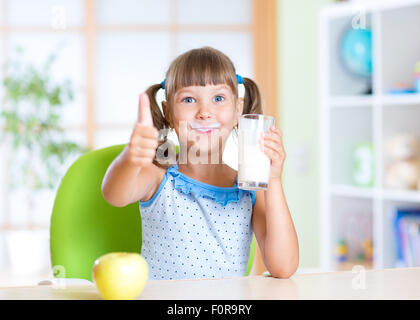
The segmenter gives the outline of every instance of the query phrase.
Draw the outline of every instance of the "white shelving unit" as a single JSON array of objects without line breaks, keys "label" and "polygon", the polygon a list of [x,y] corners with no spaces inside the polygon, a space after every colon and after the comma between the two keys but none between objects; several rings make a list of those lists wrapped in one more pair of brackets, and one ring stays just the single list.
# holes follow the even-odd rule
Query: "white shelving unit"
[{"label": "white shelving unit", "polygon": [[[383,145],[387,138],[399,132],[409,132],[420,137],[420,94],[391,95],[387,92],[399,82],[414,83],[414,64],[420,60],[420,1],[409,0],[381,1],[355,1],[333,4],[322,9],[319,15],[319,33],[320,49],[319,53],[320,119],[320,190],[321,200],[320,204],[321,264],[322,269],[332,271],[338,268],[335,252],[337,242],[340,237],[340,219],[354,213],[370,216],[371,225],[368,224],[374,247],[373,268],[391,268],[396,266],[396,250],[393,223],[394,207],[420,207],[420,191],[396,190],[388,190],[383,183],[384,172],[387,166],[383,152]],[[372,94],[363,94],[366,86],[365,82],[348,74],[343,67],[339,59],[338,47],[343,30],[357,18],[361,15],[372,34],[373,61],[372,82]],[[370,188],[354,187],[351,176],[352,164],[351,153],[355,144],[360,141],[370,141],[373,145],[375,156],[375,173],[374,186]]]}]

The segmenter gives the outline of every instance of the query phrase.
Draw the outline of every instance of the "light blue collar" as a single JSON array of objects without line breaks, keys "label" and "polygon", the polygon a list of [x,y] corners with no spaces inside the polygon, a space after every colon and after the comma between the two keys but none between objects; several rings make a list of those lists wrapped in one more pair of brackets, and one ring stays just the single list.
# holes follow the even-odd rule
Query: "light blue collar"
[{"label": "light blue collar", "polygon": [[[236,181],[233,187],[221,187],[215,186],[201,182],[185,175],[183,173],[179,172],[177,164],[175,164],[166,170],[166,171],[174,177],[174,187],[179,190],[186,194],[190,194],[193,193],[197,198],[204,197],[214,199],[218,203],[220,203],[224,206],[231,202],[239,202],[243,194],[250,191],[237,188],[238,178],[236,178]],[[255,191],[250,193],[255,197]],[[253,197],[253,203],[255,201]]]}]

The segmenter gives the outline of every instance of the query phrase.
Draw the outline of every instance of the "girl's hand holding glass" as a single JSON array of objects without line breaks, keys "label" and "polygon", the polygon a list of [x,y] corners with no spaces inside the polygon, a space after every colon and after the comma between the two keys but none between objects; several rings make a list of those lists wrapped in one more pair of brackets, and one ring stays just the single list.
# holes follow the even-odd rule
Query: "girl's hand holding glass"
[{"label": "girl's hand holding glass", "polygon": [[276,126],[272,126],[269,132],[265,132],[261,134],[260,140],[260,144],[261,148],[264,152],[271,160],[270,175],[270,180],[275,179],[281,179],[282,172],[283,166],[286,156],[282,140],[282,134]]}]

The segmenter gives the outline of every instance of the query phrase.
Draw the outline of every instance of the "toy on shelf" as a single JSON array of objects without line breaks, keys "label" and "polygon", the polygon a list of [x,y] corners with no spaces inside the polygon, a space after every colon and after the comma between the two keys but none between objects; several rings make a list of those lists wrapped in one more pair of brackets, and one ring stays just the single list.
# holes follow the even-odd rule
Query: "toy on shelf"
[{"label": "toy on shelf", "polygon": [[342,35],[340,46],[339,57],[343,66],[348,73],[359,78],[365,79],[368,82],[364,94],[372,94],[372,34],[370,28],[355,29],[349,26]]},{"label": "toy on shelf", "polygon": [[353,184],[360,187],[373,187],[374,181],[374,157],[373,146],[371,142],[360,142],[354,147],[352,158],[353,156],[352,180]]},{"label": "toy on shelf", "polygon": [[348,250],[346,242],[344,239],[340,239],[338,242],[336,249],[336,255],[338,262],[342,263],[348,260]]},{"label": "toy on shelf", "polygon": [[395,87],[389,90],[388,91],[389,94],[411,94],[416,93],[416,89],[412,87],[413,86],[402,82],[399,82],[395,84]]},{"label": "toy on shelf", "polygon": [[373,216],[370,208],[361,209],[357,209],[352,206],[347,207],[344,205],[336,215],[337,219],[336,222],[337,242],[334,249],[337,270],[350,270],[356,265],[361,265],[367,268],[371,268],[373,265],[373,260],[372,223]]},{"label": "toy on shelf", "polygon": [[413,86],[403,82],[399,82],[395,84],[394,88],[392,88],[387,92],[390,94],[411,94],[420,93],[420,61],[416,63],[415,67],[414,84],[414,88]]},{"label": "toy on shelf", "polygon": [[385,173],[385,186],[389,188],[398,189],[420,190],[420,139],[414,135],[406,133],[399,133],[387,140],[385,146],[385,155],[386,159],[390,164]]},{"label": "toy on shelf", "polygon": [[368,262],[371,262],[373,259],[373,244],[371,239],[370,238],[366,238],[363,242],[364,256],[364,260]]}]

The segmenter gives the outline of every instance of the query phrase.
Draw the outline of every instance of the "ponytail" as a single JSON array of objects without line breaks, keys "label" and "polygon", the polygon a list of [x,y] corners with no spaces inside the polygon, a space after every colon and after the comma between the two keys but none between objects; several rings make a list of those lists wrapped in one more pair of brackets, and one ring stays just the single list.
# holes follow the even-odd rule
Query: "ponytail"
[{"label": "ponytail", "polygon": [[243,114],[263,114],[263,110],[261,94],[259,89],[257,85],[252,79],[248,78],[243,78],[243,82],[245,89],[244,106],[243,110]]},{"label": "ponytail", "polygon": [[153,161],[155,165],[165,168],[173,162],[170,161],[167,163],[158,162],[157,158],[163,157],[168,158],[168,152],[172,153],[176,151],[175,146],[171,146],[164,151],[163,154],[159,154],[160,148],[163,144],[168,143],[168,139],[167,139],[170,128],[170,124],[162,112],[157,102],[156,97],[158,91],[162,88],[160,84],[154,84],[149,87],[146,91],[150,101],[151,112],[153,120],[153,124],[159,132],[157,152]]},{"label": "ponytail", "polygon": [[147,94],[149,98],[150,102],[151,111],[154,125],[158,130],[159,131],[166,128],[169,128],[169,124],[167,120],[162,113],[156,100],[156,97],[157,93],[161,88],[161,84],[154,84],[149,87],[146,91]]},{"label": "ponytail", "polygon": [[[263,110],[261,94],[257,84],[253,80],[249,78],[243,77],[243,84],[245,88],[244,104],[242,114],[263,114]],[[238,125],[236,125],[234,129],[235,135],[238,139]]]}]

